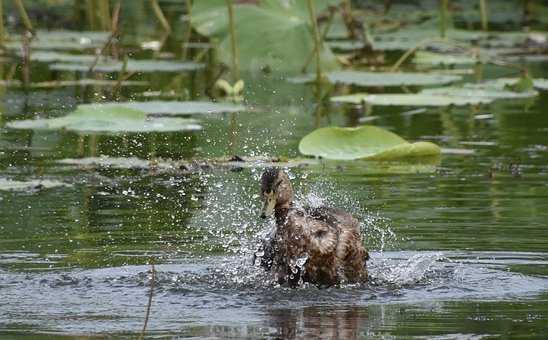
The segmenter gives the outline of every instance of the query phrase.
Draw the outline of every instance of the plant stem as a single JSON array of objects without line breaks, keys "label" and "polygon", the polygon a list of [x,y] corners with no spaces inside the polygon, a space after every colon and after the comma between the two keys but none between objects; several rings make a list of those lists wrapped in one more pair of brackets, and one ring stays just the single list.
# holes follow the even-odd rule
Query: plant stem
[{"label": "plant stem", "polygon": [[522,20],[522,25],[529,25],[531,20],[531,16],[533,12],[532,3],[534,1],[530,0],[523,0]]},{"label": "plant stem", "polygon": [[483,32],[488,30],[488,21],[487,4],[487,0],[480,0],[479,3],[481,19],[481,24]]},{"label": "plant stem", "polygon": [[187,18],[187,25],[185,33],[183,39],[183,45],[182,58],[184,61],[187,57],[189,48],[188,47],[192,34],[192,27],[191,23],[192,13],[192,4],[191,0],[186,0],[185,2],[186,6]]},{"label": "plant stem", "polygon": [[321,41],[320,34],[318,28],[313,0],[307,0],[308,10],[309,10],[310,18],[313,30],[314,40],[314,48],[316,63],[316,80],[319,85],[322,76],[321,73],[320,53]]},{"label": "plant stem", "polygon": [[98,14],[101,21],[101,29],[105,31],[111,30],[110,7],[110,5],[109,0],[99,0],[98,7]]},{"label": "plant stem", "polygon": [[96,26],[95,23],[95,17],[94,4],[94,0],[86,0],[86,12],[88,20],[89,28],[90,30],[94,30]]},{"label": "plant stem", "polygon": [[113,11],[111,26],[111,33],[108,39],[103,46],[99,54],[96,55],[96,57],[90,67],[88,72],[92,72],[97,65],[101,56],[103,56],[107,50],[107,48],[111,46],[114,40],[119,34],[119,22],[121,7],[121,1],[118,1]]},{"label": "plant stem", "polygon": [[22,0],[15,0],[15,4],[17,8],[22,21],[27,30],[31,32],[34,32],[32,24],[29,18],[25,8],[22,2]]},{"label": "plant stem", "polygon": [[141,332],[140,339],[144,339],[149,319],[152,302],[154,290],[155,280],[155,273],[156,273],[153,260],[151,258],[151,274],[150,289],[149,296],[146,313],[145,320],[143,326],[143,328]]},{"label": "plant stem", "polygon": [[390,69],[390,72],[396,72],[403,63],[413,54],[419,49],[431,43],[436,42],[444,43],[455,46],[463,48],[470,48],[462,44],[450,41],[444,38],[429,38],[418,42],[415,46],[406,51],[396,62]]},{"label": "plant stem", "polygon": [[447,37],[446,36],[446,32],[448,24],[448,4],[449,0],[439,0],[440,2],[440,36],[443,38]]},{"label": "plant stem", "polygon": [[22,43],[23,44],[22,51],[23,49],[22,58],[22,77],[24,89],[27,90],[30,85],[30,56],[31,50],[30,46],[32,34],[28,31],[23,32]]},{"label": "plant stem", "polygon": [[233,0],[226,0],[227,7],[228,11],[229,23],[229,27],[231,47],[232,61],[232,66],[233,84],[240,79],[239,70],[239,52],[236,37],[235,21],[233,4]]},{"label": "plant stem", "polygon": [[[333,19],[335,12],[336,11],[330,11],[330,12],[327,23],[325,25],[323,31],[321,35],[321,41],[325,41],[326,38],[332,24]],[[306,73],[306,70],[311,62],[315,55],[315,50],[312,50],[307,57],[306,61],[301,70],[302,73]]]},{"label": "plant stem", "polygon": [[3,0],[0,0],[0,45],[3,45],[5,36],[4,21],[3,14],[4,16],[3,9]]},{"label": "plant stem", "polygon": [[171,27],[162,10],[157,0],[150,0],[155,15],[160,22],[161,25],[166,32],[171,33],[172,31]]}]

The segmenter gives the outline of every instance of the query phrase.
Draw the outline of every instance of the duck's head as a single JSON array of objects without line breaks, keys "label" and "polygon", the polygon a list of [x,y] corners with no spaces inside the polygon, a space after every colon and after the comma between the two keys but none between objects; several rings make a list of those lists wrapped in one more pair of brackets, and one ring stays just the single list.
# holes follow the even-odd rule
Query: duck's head
[{"label": "duck's head", "polygon": [[263,201],[263,208],[260,217],[265,218],[272,215],[277,210],[288,209],[293,201],[293,190],[288,175],[282,170],[275,168],[267,168],[261,176],[261,197]]}]

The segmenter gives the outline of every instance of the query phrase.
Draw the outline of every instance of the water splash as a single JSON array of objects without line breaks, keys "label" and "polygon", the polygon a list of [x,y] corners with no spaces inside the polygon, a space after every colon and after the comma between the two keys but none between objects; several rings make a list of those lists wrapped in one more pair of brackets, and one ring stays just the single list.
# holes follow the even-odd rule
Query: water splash
[{"label": "water splash", "polygon": [[436,268],[435,267],[438,261],[447,260],[441,253],[427,253],[425,254],[416,254],[402,262],[395,265],[389,262],[381,260],[374,271],[375,274],[372,280],[377,284],[388,284],[400,287],[421,283],[425,283],[429,273],[434,272]]}]

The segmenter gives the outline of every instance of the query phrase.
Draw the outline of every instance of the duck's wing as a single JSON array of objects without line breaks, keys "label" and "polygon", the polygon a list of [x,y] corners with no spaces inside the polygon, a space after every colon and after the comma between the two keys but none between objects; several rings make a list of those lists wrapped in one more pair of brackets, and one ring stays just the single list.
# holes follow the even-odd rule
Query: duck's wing
[{"label": "duck's wing", "polygon": [[356,282],[366,280],[367,274],[365,263],[369,258],[368,251],[364,248],[361,235],[359,221],[349,213],[341,209],[328,207],[310,208],[309,215],[325,223],[338,230],[338,235],[336,251],[336,255],[344,270],[346,278],[351,282]]},{"label": "duck's wing", "polygon": [[343,229],[348,229],[357,231],[359,233],[360,228],[359,221],[355,218],[349,213],[342,209],[330,207],[323,206],[321,207],[308,208],[307,211],[310,216],[321,221],[327,223],[332,226]]}]

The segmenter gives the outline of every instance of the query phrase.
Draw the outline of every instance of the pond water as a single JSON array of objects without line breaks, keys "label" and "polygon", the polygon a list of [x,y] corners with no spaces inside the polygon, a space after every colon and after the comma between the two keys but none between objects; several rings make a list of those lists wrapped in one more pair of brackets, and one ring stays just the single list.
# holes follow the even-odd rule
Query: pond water
[{"label": "pond water", "polygon": [[[470,108],[424,109],[375,107],[368,113],[347,106],[324,104],[322,116],[315,115],[313,85],[292,84],[277,76],[244,74],[248,112],[199,116],[203,131],[138,135],[81,137],[75,133],[7,129],[2,124],[18,119],[61,116],[77,105],[112,98],[110,90],[93,86],[29,90],[5,89],[1,96],[0,155],[0,177],[23,181],[42,179],[61,181],[66,185],[49,188],[38,186],[22,191],[0,191],[0,337],[30,339],[97,336],[134,337],[142,332],[152,279],[150,261],[156,264],[148,332],[153,337],[256,338],[332,338],[398,337],[481,338],[499,335],[542,338],[548,331],[548,91],[533,99],[499,101],[478,110]],[[300,202],[323,202],[349,210],[360,219],[370,254],[370,282],[364,286],[346,285],[322,289],[310,285],[292,289],[274,284],[270,276],[251,264],[251,255],[260,237],[273,223],[259,219],[258,181],[262,168],[209,169],[165,173],[139,169],[100,169],[60,163],[62,159],[101,155],[144,158],[205,159],[232,155],[297,157],[299,140],[318,125],[352,126],[368,114],[375,119],[370,123],[388,129],[411,141],[430,140],[445,148],[474,150],[473,154],[446,154],[431,172],[416,166],[399,166],[389,171],[363,163],[289,168]],[[188,99],[202,99],[207,69],[177,75],[177,85],[192,89]],[[150,90],[168,89],[175,76],[168,74],[137,74],[137,79],[150,81]],[[32,65],[33,81],[76,74],[71,71],[51,72],[45,63]],[[139,99],[144,87],[123,87],[120,96],[126,100]],[[547,64],[540,62],[528,65],[533,76],[548,77]],[[487,77],[504,76],[507,70],[491,66],[485,70]]]}]

